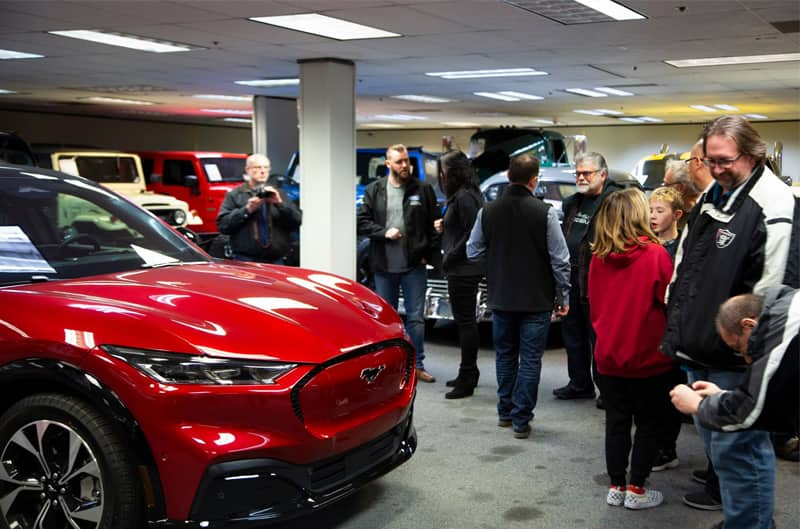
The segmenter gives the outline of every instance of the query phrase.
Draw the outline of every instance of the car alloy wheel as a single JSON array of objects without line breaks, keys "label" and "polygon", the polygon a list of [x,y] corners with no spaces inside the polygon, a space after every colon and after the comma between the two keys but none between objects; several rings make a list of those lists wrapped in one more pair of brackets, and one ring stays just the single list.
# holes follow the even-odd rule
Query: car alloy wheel
[{"label": "car alloy wheel", "polygon": [[[120,442],[109,421],[83,402],[65,395],[40,395],[24,399],[12,406],[0,419],[0,522],[0,526],[24,529],[98,529],[128,527],[128,521],[122,511],[129,508],[135,515],[139,497],[133,471],[124,455],[124,445]],[[113,521],[117,518],[124,523],[118,525]]]}]

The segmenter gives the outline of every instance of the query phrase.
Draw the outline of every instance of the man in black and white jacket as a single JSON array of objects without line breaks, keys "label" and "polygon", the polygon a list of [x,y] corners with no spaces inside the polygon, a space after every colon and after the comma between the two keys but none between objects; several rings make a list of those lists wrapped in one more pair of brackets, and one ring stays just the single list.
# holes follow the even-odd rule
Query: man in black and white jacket
[{"label": "man in black and white jacket", "polygon": [[[675,260],[676,269],[668,294],[667,326],[661,350],[687,367],[689,383],[703,380],[711,382],[724,389],[733,389],[742,382],[746,363],[743,357],[722,341],[711,317],[725,300],[739,294],[752,293],[763,295],[768,287],[781,284],[786,274],[795,202],[790,189],[765,167],[766,144],[747,120],[738,116],[722,116],[707,126],[703,133],[703,163],[708,166],[715,181],[700,199],[690,214]],[[771,528],[775,485],[773,449],[767,432],[748,430],[726,433],[711,431],[698,424],[698,429],[720,481],[725,529],[767,529]]]}]

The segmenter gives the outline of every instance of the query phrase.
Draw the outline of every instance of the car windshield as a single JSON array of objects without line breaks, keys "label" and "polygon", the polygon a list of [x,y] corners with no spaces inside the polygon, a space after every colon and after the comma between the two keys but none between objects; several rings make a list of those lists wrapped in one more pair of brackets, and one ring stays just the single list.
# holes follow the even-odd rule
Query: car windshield
[{"label": "car windshield", "polygon": [[577,190],[575,183],[555,182],[551,182],[539,181],[534,192],[535,196],[549,200],[562,201],[576,192]]},{"label": "car windshield", "polygon": [[143,268],[176,265],[191,262],[208,262],[209,258],[155,217],[116,194],[77,178],[62,179],[43,173],[23,173],[19,176],[7,176],[0,171],[0,286],[40,281],[85,277],[100,274],[126,272]]},{"label": "car windshield", "polygon": [[63,157],[59,158],[60,169],[70,174],[79,175],[99,183],[136,183],[140,180],[135,158],[128,156],[110,156],[85,156]]},{"label": "car windshield", "polygon": [[210,182],[216,182],[221,181],[242,183],[245,172],[245,158],[202,158],[201,161]]}]

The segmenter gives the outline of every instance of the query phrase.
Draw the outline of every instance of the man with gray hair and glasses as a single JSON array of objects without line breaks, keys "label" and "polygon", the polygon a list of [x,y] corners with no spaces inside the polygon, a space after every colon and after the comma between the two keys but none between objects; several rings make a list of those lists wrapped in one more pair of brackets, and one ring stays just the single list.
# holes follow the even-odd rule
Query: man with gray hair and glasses
[{"label": "man with gray hair and glasses", "polygon": [[[702,196],[690,214],[675,259],[675,272],[668,293],[667,326],[661,350],[680,362],[687,370],[690,384],[700,380],[712,382],[722,389],[733,389],[741,383],[747,365],[744,358],[721,340],[711,314],[716,313],[723,302],[732,296],[748,293],[763,295],[768,287],[781,284],[799,264],[788,259],[795,202],[789,188],[766,167],[766,144],[748,121],[740,116],[723,116],[710,123],[703,131],[703,162],[709,169],[714,182]],[[768,432],[749,430],[723,433],[709,430],[694,421],[719,478],[724,519],[720,529],[771,529],[774,506],[775,478],[774,453]]]}]

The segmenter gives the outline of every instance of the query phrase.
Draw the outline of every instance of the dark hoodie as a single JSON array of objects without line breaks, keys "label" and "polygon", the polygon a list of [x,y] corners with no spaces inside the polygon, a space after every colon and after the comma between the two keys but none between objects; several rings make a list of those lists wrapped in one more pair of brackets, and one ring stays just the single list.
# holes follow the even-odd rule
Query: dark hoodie
[{"label": "dark hoodie", "polygon": [[586,301],[588,294],[587,286],[589,265],[591,258],[590,242],[594,239],[594,216],[606,196],[615,191],[623,189],[621,185],[607,177],[603,189],[598,196],[588,196],[580,193],[576,193],[566,198],[562,203],[562,209],[564,213],[562,228],[568,247],[570,255],[570,263],[573,269],[580,271],[577,285],[573,284],[572,288],[579,288],[581,299]]},{"label": "dark hoodie", "polygon": [[588,284],[591,321],[597,337],[594,350],[598,373],[605,375],[628,378],[641,378],[654,376],[670,371],[674,362],[658,350],[666,325],[666,311],[664,295],[672,274],[672,262],[666,250],[659,244],[648,241],[644,246],[633,246],[625,253],[612,253],[603,260],[592,256]]}]

